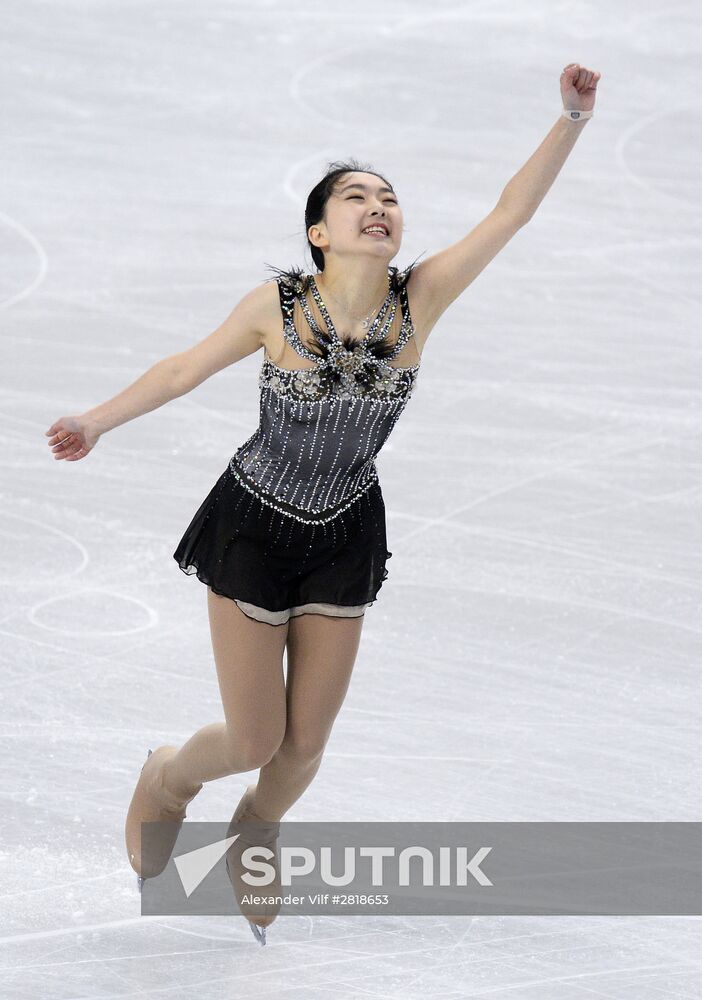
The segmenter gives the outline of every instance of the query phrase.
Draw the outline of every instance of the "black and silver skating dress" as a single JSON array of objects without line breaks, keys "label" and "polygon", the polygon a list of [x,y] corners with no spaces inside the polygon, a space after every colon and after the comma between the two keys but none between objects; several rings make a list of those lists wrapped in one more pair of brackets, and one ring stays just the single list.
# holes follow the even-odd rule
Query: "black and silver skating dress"
[{"label": "black and silver skating dress", "polygon": [[[373,603],[387,575],[386,513],[375,460],[411,395],[420,366],[406,289],[413,264],[401,272],[390,265],[388,297],[362,340],[337,335],[313,277],[294,269],[277,278],[283,321],[280,356],[275,360],[291,362],[285,368],[265,357],[260,373],[260,424],[252,436],[239,447],[190,524],[173,555],[182,570],[208,584],[215,593],[232,598],[248,616],[278,626],[298,614],[319,613],[337,616],[360,616]],[[306,328],[303,341],[294,320],[297,306],[299,329]],[[311,293],[316,309],[306,299]]]}]

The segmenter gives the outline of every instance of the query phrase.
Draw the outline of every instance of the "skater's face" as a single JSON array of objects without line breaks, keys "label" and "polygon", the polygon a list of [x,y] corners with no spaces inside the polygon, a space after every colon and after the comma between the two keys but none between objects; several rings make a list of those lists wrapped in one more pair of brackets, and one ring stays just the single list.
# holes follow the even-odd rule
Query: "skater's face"
[{"label": "skater's face", "polygon": [[[369,254],[389,261],[395,256],[400,248],[403,225],[403,218],[396,194],[383,179],[374,174],[363,172],[350,172],[339,177],[327,202],[324,220],[310,228],[308,234],[312,243],[327,253],[330,249],[339,254]],[[388,231],[387,235],[363,233],[363,229],[375,224],[384,225]]]}]

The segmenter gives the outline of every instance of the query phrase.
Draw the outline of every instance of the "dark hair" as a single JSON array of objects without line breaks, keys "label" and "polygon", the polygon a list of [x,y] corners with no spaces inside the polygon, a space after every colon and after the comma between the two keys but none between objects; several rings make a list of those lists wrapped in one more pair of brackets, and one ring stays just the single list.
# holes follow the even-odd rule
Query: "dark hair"
[{"label": "dark hair", "polygon": [[[308,194],[305,211],[305,232],[308,245],[310,249],[313,261],[319,273],[324,271],[325,265],[324,253],[320,248],[313,245],[309,239],[309,228],[323,220],[327,204],[336,184],[341,176],[350,172],[362,172],[371,173],[380,178],[392,189],[392,184],[383,176],[369,166],[352,158],[345,161],[335,161],[328,164],[327,172]],[[293,281],[301,281],[305,290],[308,281],[302,269],[295,267],[285,270],[266,265],[271,269]],[[416,261],[407,270],[406,280]],[[398,272],[394,267],[393,272]]]}]

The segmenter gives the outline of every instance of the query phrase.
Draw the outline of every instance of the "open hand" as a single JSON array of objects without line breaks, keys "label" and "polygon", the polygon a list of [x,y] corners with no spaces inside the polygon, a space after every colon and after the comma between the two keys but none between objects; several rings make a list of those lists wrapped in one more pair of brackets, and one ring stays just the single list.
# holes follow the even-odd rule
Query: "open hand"
[{"label": "open hand", "polygon": [[577,63],[572,63],[564,68],[560,78],[560,85],[563,107],[568,110],[590,111],[594,109],[597,83],[602,75],[597,71],[589,70]]},{"label": "open hand", "polygon": [[48,444],[57,460],[64,459],[68,461],[80,460],[88,455],[99,439],[101,435],[95,431],[84,417],[79,415],[61,417],[44,433],[49,436]]}]

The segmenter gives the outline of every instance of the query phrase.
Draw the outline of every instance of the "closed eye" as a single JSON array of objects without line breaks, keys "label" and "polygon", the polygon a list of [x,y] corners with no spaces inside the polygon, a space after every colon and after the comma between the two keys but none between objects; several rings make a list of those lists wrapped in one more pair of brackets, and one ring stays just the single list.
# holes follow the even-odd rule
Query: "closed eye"
[{"label": "closed eye", "polygon": [[[363,198],[363,196],[357,195],[353,196],[349,196],[346,200],[350,200],[354,198]],[[397,204],[397,201],[393,199],[384,199],[392,204]]]}]

